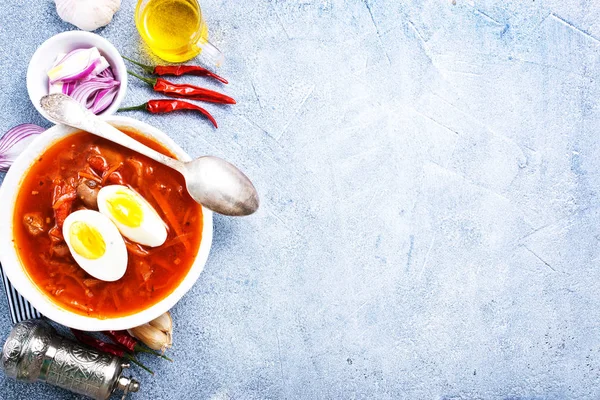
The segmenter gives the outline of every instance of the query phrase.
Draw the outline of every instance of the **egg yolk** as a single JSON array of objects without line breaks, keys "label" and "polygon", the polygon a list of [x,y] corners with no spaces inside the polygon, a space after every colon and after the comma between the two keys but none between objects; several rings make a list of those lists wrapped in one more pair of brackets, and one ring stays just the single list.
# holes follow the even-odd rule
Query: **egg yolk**
[{"label": "egg yolk", "polygon": [[69,232],[70,242],[71,246],[76,253],[84,258],[93,260],[102,257],[106,250],[106,244],[100,232],[95,228],[81,221],[76,221],[71,226]]},{"label": "egg yolk", "polygon": [[107,207],[109,212],[114,218],[117,221],[123,225],[130,227],[138,227],[141,225],[143,218],[143,210],[139,201],[132,194],[125,192],[117,192],[107,200]]}]

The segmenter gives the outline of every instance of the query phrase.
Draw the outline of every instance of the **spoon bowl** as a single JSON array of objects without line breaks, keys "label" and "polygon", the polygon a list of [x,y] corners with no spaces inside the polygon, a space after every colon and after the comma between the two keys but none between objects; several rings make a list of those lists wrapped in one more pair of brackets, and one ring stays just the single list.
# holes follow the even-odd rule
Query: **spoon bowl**
[{"label": "spoon bowl", "polygon": [[188,191],[194,200],[212,211],[229,216],[245,216],[253,213],[259,208],[259,199],[257,191],[251,181],[236,167],[230,163],[220,158],[212,156],[204,156],[185,163],[162,154],[146,146],[123,133],[95,115],[69,96],[62,94],[52,94],[42,97],[39,104],[53,122],[60,123],[86,131],[131,149],[180,172],[184,177]]},{"label": "spoon bowl", "polygon": [[[185,175],[191,179],[186,179],[188,191],[195,200],[210,209],[225,215],[245,216],[253,213],[259,208],[259,200],[257,192],[248,178],[236,167],[223,159],[212,156],[204,156],[195,159],[185,164]],[[203,187],[195,187],[203,184],[210,180],[213,186],[209,196]],[[202,196],[196,197],[199,192]]]}]

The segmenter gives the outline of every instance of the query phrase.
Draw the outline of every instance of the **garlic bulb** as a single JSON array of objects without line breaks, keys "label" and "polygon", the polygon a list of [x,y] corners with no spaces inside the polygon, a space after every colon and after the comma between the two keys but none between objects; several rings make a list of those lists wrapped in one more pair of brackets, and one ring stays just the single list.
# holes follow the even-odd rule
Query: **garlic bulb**
[{"label": "garlic bulb", "polygon": [[172,343],[170,337],[164,332],[148,324],[143,325],[129,329],[128,333],[132,336],[143,342],[145,345],[154,350],[163,352],[168,348],[170,348]]},{"label": "garlic bulb", "polygon": [[121,0],[55,0],[57,12],[61,19],[76,26],[82,30],[91,31],[109,24],[115,12],[120,8]]},{"label": "garlic bulb", "polygon": [[140,340],[151,349],[163,352],[172,346],[172,334],[173,324],[171,316],[168,311],[157,318],[143,325],[128,330],[129,334]]},{"label": "garlic bulb", "polygon": [[167,338],[167,347],[171,347],[172,343],[172,339],[173,323],[172,318],[170,312],[167,312],[150,322],[148,324],[153,327],[161,331],[166,334]]},{"label": "garlic bulb", "polygon": [[168,334],[171,334],[173,327],[172,316],[171,318],[170,312],[167,312],[153,320],[149,322],[150,325]]}]

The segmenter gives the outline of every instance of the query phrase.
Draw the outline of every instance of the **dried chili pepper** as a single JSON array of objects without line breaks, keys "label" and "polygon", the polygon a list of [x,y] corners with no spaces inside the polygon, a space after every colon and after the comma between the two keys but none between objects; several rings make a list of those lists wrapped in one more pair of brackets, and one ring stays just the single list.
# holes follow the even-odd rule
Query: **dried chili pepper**
[{"label": "dried chili pepper", "polygon": [[135,73],[128,71],[129,74],[143,81],[153,87],[154,91],[173,97],[209,102],[225,104],[236,104],[236,101],[232,98],[223,94],[211,90],[188,84],[176,84],[161,78],[151,78],[143,77]]},{"label": "dried chili pepper", "polygon": [[217,80],[225,84],[229,82],[224,78],[200,66],[188,65],[163,66],[157,65],[155,66],[143,64],[124,56],[123,58],[137,65],[150,74],[161,76],[169,75],[176,76],[188,75],[209,77]]},{"label": "dried chili pepper", "polygon": [[160,357],[172,362],[172,359],[153,350],[141,346],[137,340],[125,331],[104,331],[103,333],[109,337],[115,342],[126,348],[130,353],[140,352],[152,354]]},{"label": "dried chili pepper", "polygon": [[208,111],[201,107],[185,101],[179,100],[157,99],[159,100],[151,100],[138,106],[121,108],[117,111],[145,110],[154,114],[166,113],[181,110],[192,110],[197,111],[209,119],[216,129],[219,126],[214,118]]},{"label": "dried chili pepper", "polygon": [[89,335],[81,331],[71,328],[71,331],[74,335],[76,339],[82,343],[91,347],[99,351],[107,353],[116,356],[120,358],[124,358],[136,364],[154,376],[154,372],[140,362],[133,356],[127,353],[122,349],[113,344],[104,342]]}]

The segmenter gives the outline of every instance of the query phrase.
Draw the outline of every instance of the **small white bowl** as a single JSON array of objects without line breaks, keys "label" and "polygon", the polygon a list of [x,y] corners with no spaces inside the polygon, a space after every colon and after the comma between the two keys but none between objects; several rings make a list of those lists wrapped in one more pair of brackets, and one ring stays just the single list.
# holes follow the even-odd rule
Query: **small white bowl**
[{"label": "small white bowl", "polygon": [[[51,146],[58,141],[79,131],[80,130],[63,125],[55,125],[36,138],[19,156],[11,166],[0,188],[0,245],[0,261],[5,272],[15,289],[24,297],[41,313],[52,320],[68,327],[89,331],[122,330],[138,326],[153,320],[173,307],[191,288],[203,270],[211,248],[213,233],[213,215],[211,211],[203,207],[203,217],[202,238],[198,252],[187,275],[171,294],[149,308],[127,316],[115,318],[98,319],[75,313],[62,307],[50,299],[30,278],[22,264],[13,240],[15,203],[23,179],[33,163]],[[192,160],[168,135],[147,124],[128,117],[109,116],[104,119],[114,126],[129,128],[158,141],[171,151],[182,161]]]},{"label": "small white bowl", "polygon": [[99,115],[113,115],[119,107],[125,95],[127,88],[127,70],[123,60],[117,49],[107,40],[94,33],[82,31],[68,31],[53,36],[40,45],[30,60],[27,73],[27,88],[30,99],[35,107],[45,118],[49,119],[45,112],[41,109],[40,98],[47,94],[49,81],[47,73],[59,53],[67,53],[75,49],[97,47],[100,52],[107,60],[112,68],[116,80],[120,81],[119,90],[112,104]]}]

